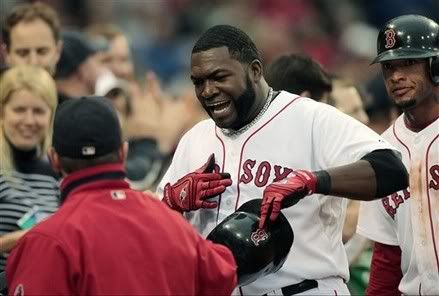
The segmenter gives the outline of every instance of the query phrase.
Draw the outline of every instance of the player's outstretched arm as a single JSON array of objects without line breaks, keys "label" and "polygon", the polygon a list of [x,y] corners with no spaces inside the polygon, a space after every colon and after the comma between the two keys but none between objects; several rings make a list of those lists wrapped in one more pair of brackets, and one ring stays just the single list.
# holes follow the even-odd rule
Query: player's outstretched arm
[{"label": "player's outstretched arm", "polygon": [[214,167],[215,161],[213,153],[202,167],[178,180],[175,184],[166,184],[164,188],[163,198],[163,202],[171,208],[180,212],[184,212],[196,210],[202,208],[216,208],[218,203],[205,200],[214,197],[224,192],[229,185],[233,184],[229,174],[225,173],[214,173]]},{"label": "player's outstretched arm", "polygon": [[351,164],[320,171],[312,172],[300,170],[293,172],[291,176],[279,182],[273,183],[266,187],[264,191],[261,207],[261,213],[260,228],[264,228],[267,217],[272,221],[276,219],[281,209],[294,205],[302,198],[313,193],[318,193],[360,200],[371,200],[380,198],[407,187],[408,185],[408,174],[401,160],[395,152],[391,150],[376,150],[364,156],[362,159]]},{"label": "player's outstretched arm", "polygon": [[399,190],[407,188],[409,179],[407,171],[399,156],[392,150],[376,150],[366,155],[360,160],[349,165],[328,169],[327,172],[330,177],[330,187],[327,193],[323,192],[318,192],[342,197],[347,196],[352,199],[368,201],[381,198]]}]

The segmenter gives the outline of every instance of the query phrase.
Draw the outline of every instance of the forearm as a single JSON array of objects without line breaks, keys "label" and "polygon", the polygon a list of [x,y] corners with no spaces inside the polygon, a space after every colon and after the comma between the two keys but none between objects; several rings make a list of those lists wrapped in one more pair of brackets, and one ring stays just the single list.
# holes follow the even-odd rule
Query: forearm
[{"label": "forearm", "polygon": [[371,152],[358,161],[348,165],[328,169],[325,171],[316,172],[317,178],[317,192],[320,193],[360,200],[371,200],[381,198],[392,193],[405,188],[408,186],[408,173],[398,156],[392,150],[381,150]]},{"label": "forearm", "polygon": [[351,164],[326,170],[330,177],[330,188],[328,194],[331,195],[343,197],[347,197],[351,199],[364,200],[373,200],[376,194],[376,180],[375,173],[370,163],[364,160],[361,160]]},{"label": "forearm", "polygon": [[8,252],[15,246],[18,241],[27,231],[28,230],[18,230],[20,231],[16,231],[0,236],[0,253]]}]

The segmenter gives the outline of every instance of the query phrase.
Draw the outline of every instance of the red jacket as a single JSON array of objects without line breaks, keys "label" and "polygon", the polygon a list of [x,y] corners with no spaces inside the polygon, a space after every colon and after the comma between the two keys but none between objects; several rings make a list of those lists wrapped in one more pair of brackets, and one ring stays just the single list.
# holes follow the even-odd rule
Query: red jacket
[{"label": "red jacket", "polygon": [[169,209],[159,201],[145,194],[130,189],[128,183],[123,180],[124,175],[122,164],[110,164],[82,170],[66,177],[61,184],[62,195],[65,199],[60,209],[48,219],[36,226],[23,237],[8,259],[6,273],[10,293],[19,292],[29,295],[73,295],[136,295],[230,295],[236,284],[236,266],[232,253],[226,248],[203,239],[184,219],[181,215]]}]

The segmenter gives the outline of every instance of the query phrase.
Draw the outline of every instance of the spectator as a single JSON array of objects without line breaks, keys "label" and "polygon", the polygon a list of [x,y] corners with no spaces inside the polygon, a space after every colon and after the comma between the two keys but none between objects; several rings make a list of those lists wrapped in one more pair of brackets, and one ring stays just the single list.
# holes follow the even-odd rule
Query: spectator
[{"label": "spectator", "polygon": [[347,79],[339,77],[333,75],[332,80],[332,91],[330,97],[325,102],[335,106],[338,109],[356,119],[362,123],[367,125],[369,123],[369,119],[364,107],[363,98],[365,94],[363,90],[357,87],[351,82]]},{"label": "spectator", "polygon": [[71,98],[80,97],[86,95],[93,95],[95,92],[96,84],[99,76],[104,73],[105,69],[100,64],[97,59],[96,54],[100,49],[93,43],[89,41],[85,35],[77,31],[67,31],[62,34],[63,47],[61,55],[56,71],[56,82],[59,93],[59,99],[60,103]]},{"label": "spectator", "polygon": [[109,44],[108,50],[100,55],[101,62],[109,68],[118,78],[130,81],[134,79],[134,67],[128,41],[121,29],[112,24],[107,23],[105,24],[98,24],[92,25],[86,29],[86,34],[98,42]]},{"label": "spectator", "polygon": [[160,178],[164,173],[171,160],[177,141],[192,122],[193,118],[197,117],[196,110],[193,110],[187,100],[177,99],[186,94],[182,92],[175,100],[162,90],[158,77],[152,72],[148,72],[145,76],[144,86],[142,86],[134,80],[134,67],[127,38],[117,26],[108,24],[94,24],[86,29],[88,36],[97,42],[109,44],[109,50],[100,54],[100,61],[112,71],[118,79],[119,83],[129,85],[127,94],[116,91],[111,92],[113,105],[119,110],[123,118],[124,136],[129,142],[129,151],[126,164],[127,176],[133,188],[141,190],[149,189],[154,190]]},{"label": "spectator", "polygon": [[55,83],[52,78],[45,70],[28,65],[22,65],[7,70],[2,76],[0,82],[1,125],[0,133],[1,145],[0,156],[1,160],[0,171],[0,214],[2,218],[0,224],[0,272],[4,269],[9,252],[28,229],[55,211],[58,206],[58,189],[57,176],[43,158],[51,141],[53,116],[57,105],[56,90]]},{"label": "spectator", "polygon": [[401,111],[398,107],[394,105],[388,95],[385,87],[382,73],[375,76],[365,84],[365,88],[367,92],[370,96],[366,97],[365,104],[365,108],[369,118],[369,126],[375,131],[381,135],[396,119],[401,113]]},{"label": "spectator", "polygon": [[2,27],[2,38],[4,43],[6,63],[11,66],[25,64],[37,65],[45,68],[50,74],[54,74],[56,65],[60,57],[62,46],[60,39],[60,21],[56,12],[49,6],[43,3],[35,2],[36,3],[19,5],[8,14]]},{"label": "spectator", "polygon": [[233,254],[225,247],[205,240],[178,214],[170,210],[162,203],[150,195],[132,190],[124,179],[124,160],[127,153],[127,143],[122,141],[121,130],[115,111],[108,100],[102,97],[85,97],[63,103],[57,111],[54,125],[53,146],[48,153],[53,167],[64,176],[61,186],[62,205],[57,213],[30,231],[13,251],[7,265],[7,281],[11,291],[22,289],[32,295],[62,294],[69,295],[230,295],[237,282],[236,266]]},{"label": "spectator", "polygon": [[272,86],[274,90],[283,90],[319,101],[326,99],[332,88],[331,79],[325,72],[321,65],[310,57],[303,55],[289,54],[291,55],[283,55],[275,59],[268,68],[267,75],[267,83]]},{"label": "spectator", "polygon": [[99,76],[96,82],[95,95],[100,96],[104,96],[110,99],[121,118],[122,119],[121,123],[124,123],[126,119],[131,113],[131,104],[129,96],[128,86],[125,81],[117,78],[112,72],[108,70],[104,74]]}]

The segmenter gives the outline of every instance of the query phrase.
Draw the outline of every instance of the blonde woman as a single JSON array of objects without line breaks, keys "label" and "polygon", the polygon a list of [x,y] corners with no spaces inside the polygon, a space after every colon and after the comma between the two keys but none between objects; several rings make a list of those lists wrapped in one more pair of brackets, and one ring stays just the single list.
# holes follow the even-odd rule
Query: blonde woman
[{"label": "blonde woman", "polygon": [[0,218],[0,271],[4,270],[8,253],[28,229],[55,211],[58,206],[58,198],[59,194],[57,176],[52,170],[45,157],[48,148],[51,140],[53,119],[57,104],[57,96],[55,84],[51,76],[42,68],[26,65],[12,68],[3,73],[0,79]]}]

